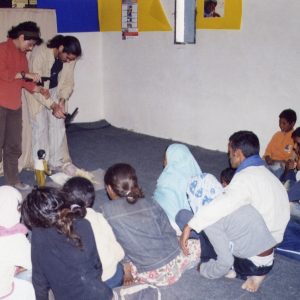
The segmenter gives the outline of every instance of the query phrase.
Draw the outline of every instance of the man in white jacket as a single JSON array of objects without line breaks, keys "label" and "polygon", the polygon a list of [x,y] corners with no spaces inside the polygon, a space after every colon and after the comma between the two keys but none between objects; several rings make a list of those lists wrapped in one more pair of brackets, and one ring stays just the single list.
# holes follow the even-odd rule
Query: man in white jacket
[{"label": "man in white jacket", "polygon": [[[244,205],[251,204],[261,214],[268,229],[277,243],[282,241],[284,232],[290,217],[290,212],[287,192],[281,183],[270,171],[266,169],[263,162],[259,156],[259,141],[256,135],[249,131],[240,131],[233,134],[229,139],[228,147],[231,167],[237,168],[236,172],[232,180],[223,193],[217,197],[210,203],[202,208],[185,226],[180,239],[180,243],[183,250],[187,254],[187,242],[191,229],[199,232],[235,211]],[[241,287],[249,291],[256,291],[259,287],[265,276],[248,276],[247,280]]]},{"label": "man in white jacket", "polygon": [[76,37],[70,36],[57,35],[50,40],[47,44],[43,44],[35,49],[30,58],[29,65],[30,70],[39,74],[44,78],[49,79],[44,82],[45,86],[49,89],[51,97],[46,100],[42,97],[26,93],[27,103],[30,115],[30,119],[32,127],[32,151],[33,159],[37,158],[37,151],[41,149],[45,150],[47,160],[51,169],[59,169],[67,162],[71,162],[67,145],[66,139],[64,119],[64,114],[67,109],[67,101],[73,92],[74,82],[74,69],[77,58],[81,56],[81,46],[79,41]]}]

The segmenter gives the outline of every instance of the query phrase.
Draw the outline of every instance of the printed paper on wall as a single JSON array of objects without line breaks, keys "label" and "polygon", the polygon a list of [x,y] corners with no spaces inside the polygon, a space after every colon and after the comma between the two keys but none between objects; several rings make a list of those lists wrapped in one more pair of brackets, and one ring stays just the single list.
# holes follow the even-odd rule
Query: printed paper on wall
[{"label": "printed paper on wall", "polygon": [[122,39],[124,40],[128,39],[135,38],[138,36],[138,5],[137,0],[122,0]]},{"label": "printed paper on wall", "polygon": [[242,0],[197,0],[197,16],[196,25],[197,29],[240,29],[241,24],[242,10]]},{"label": "printed paper on wall", "polygon": [[[139,0],[138,3],[138,31],[171,31],[172,28],[167,18],[160,0]],[[121,31],[122,27],[121,21],[122,11],[122,0],[98,0],[98,9],[99,15],[100,31]]]}]

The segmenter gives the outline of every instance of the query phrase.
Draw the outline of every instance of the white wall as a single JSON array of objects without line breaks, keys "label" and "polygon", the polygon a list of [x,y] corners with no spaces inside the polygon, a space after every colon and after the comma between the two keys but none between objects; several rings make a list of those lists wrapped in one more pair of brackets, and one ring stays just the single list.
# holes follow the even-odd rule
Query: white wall
[{"label": "white wall", "polygon": [[82,56],[78,61],[75,68],[75,85],[73,94],[69,102],[69,112],[71,112],[77,107],[79,108],[79,112],[74,121],[77,122],[91,122],[100,120],[105,118],[103,106],[104,102],[103,93],[104,89],[103,84],[103,76],[105,75],[102,71],[102,66],[104,59],[102,50],[103,44],[101,33],[97,32],[98,33],[67,33],[64,35],[75,35],[80,41],[83,52]]},{"label": "white wall", "polygon": [[[235,131],[243,129],[251,130],[258,134],[263,150],[272,134],[278,129],[278,115],[284,108],[293,108],[300,115],[300,41],[299,37],[300,21],[298,14],[300,7],[300,0],[289,0],[288,6],[283,0],[243,0],[243,10],[242,27],[240,31],[220,30],[197,30],[197,45],[174,45],[174,32],[141,32],[138,39],[122,41],[120,32],[102,33],[76,34],[83,44],[84,56],[77,66],[76,81],[76,89],[72,101],[81,106],[77,121],[92,121],[104,118],[114,125],[155,136],[169,138],[211,149],[226,150],[228,137]],[[169,19],[173,25],[174,1],[162,0]]]}]

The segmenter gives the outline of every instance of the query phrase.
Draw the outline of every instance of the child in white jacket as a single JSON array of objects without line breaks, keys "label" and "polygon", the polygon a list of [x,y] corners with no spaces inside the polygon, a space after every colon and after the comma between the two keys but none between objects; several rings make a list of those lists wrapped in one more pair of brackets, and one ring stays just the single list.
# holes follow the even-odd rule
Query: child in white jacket
[{"label": "child in white jacket", "polygon": [[17,206],[22,202],[22,197],[19,191],[10,186],[1,186],[0,189],[0,299],[14,299],[33,300],[35,299],[35,295],[33,287],[31,283],[27,281],[19,279],[15,277],[19,272],[32,269],[31,260],[31,245],[26,237],[27,229],[23,224],[20,224],[20,213]]}]

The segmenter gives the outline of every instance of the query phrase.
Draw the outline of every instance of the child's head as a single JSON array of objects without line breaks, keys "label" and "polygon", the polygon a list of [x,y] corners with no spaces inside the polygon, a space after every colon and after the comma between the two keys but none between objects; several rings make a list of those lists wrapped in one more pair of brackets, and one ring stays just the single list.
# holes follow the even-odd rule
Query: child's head
[{"label": "child's head", "polygon": [[41,149],[37,151],[38,160],[39,159],[45,159],[46,154],[45,151],[46,150]]},{"label": "child's head", "polygon": [[91,181],[83,177],[82,177],[76,176],[78,177],[73,177],[67,181],[64,185],[62,189],[67,195],[67,198],[74,203],[76,203],[82,201],[84,202],[86,207],[92,207],[94,203],[95,199],[95,191],[94,186]]},{"label": "child's head", "polygon": [[201,172],[200,168],[197,162],[187,146],[182,144],[176,143],[169,145],[165,153],[165,164],[169,171],[172,170],[172,172],[180,173],[181,174],[186,177],[189,177],[197,175]]},{"label": "child's head", "polygon": [[133,204],[140,198],[144,197],[143,193],[141,189],[138,185],[138,180],[136,174],[136,172],[134,168],[128,164],[123,163],[119,163],[110,167],[106,172],[104,178],[104,182],[106,186],[107,193],[112,200],[120,198],[125,198],[129,203]]},{"label": "child's head", "polygon": [[279,126],[282,132],[288,132],[292,130],[297,120],[297,116],[295,111],[291,109],[286,109],[281,112],[279,116]]},{"label": "child's head", "polygon": [[204,9],[207,14],[208,14],[214,11],[217,5],[217,0],[205,0],[204,5]]},{"label": "child's head", "polygon": [[220,177],[220,181],[223,187],[226,187],[231,181],[234,175],[236,169],[229,167],[227,168],[226,168],[221,172]]},{"label": "child's head", "polygon": [[70,202],[66,200],[66,196],[63,192],[51,187],[41,187],[39,188],[34,188],[31,193],[28,194],[21,206],[21,212],[22,218],[27,227],[32,228],[38,227],[39,228],[49,228],[53,227],[70,239],[79,247],[81,246],[81,239],[74,233],[72,224],[74,219],[82,218],[86,215],[86,210],[83,203],[79,204]]},{"label": "child's head", "polygon": [[22,200],[22,196],[19,191],[14,188],[10,186],[1,186],[0,189],[0,227],[10,228],[19,223],[20,221],[20,213],[18,209],[18,207]]},{"label": "child's head", "polygon": [[300,127],[299,127],[295,129],[292,134],[292,138],[295,144],[294,148],[298,156],[299,154],[300,156]]}]

